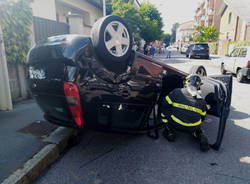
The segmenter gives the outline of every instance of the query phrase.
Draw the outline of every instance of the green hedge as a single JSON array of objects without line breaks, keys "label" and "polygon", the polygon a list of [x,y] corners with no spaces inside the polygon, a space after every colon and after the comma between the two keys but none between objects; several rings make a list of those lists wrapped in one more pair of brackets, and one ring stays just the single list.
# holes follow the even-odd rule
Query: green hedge
[{"label": "green hedge", "polygon": [[218,52],[218,43],[216,42],[210,42],[212,43],[208,43],[210,51],[210,54],[216,55]]},{"label": "green hedge", "polygon": [[234,45],[234,47],[245,46],[250,46],[250,41],[233,41],[229,42],[230,45]]}]

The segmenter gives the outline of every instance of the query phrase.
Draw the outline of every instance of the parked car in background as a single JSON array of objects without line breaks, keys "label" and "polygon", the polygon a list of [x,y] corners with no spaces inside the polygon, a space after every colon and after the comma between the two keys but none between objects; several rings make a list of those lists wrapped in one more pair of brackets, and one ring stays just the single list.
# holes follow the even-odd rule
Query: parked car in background
[{"label": "parked car in background", "polygon": [[237,80],[240,82],[244,82],[246,78],[247,79],[250,79],[250,46],[244,46],[240,47],[236,47],[230,54],[231,55],[226,55],[225,59],[224,57],[221,64],[221,72],[222,74],[226,74],[228,72],[232,72],[230,73],[236,74]]},{"label": "parked car in background", "polygon": [[186,54],[188,47],[188,45],[185,45],[181,47],[181,54]]},{"label": "parked car in background", "polygon": [[209,48],[208,44],[204,43],[194,43],[196,44],[191,44],[188,48],[186,52],[186,57],[189,57],[190,59],[193,58],[202,58],[209,59]]},{"label": "parked car in background", "polygon": [[[188,74],[166,64],[132,50],[132,40],[131,33],[125,21],[118,16],[112,15],[100,19],[93,25],[91,37],[87,37],[82,35],[63,35],[51,37],[32,48],[29,54],[27,66],[28,66],[28,79],[31,91],[38,104],[44,113],[45,120],[58,125],[80,129],[93,129],[105,131],[132,132],[142,133],[152,131],[157,132],[158,128],[162,126],[161,122],[156,119],[161,115],[160,108],[162,99],[174,89],[183,87],[185,78]],[[230,110],[232,87],[232,77],[227,75],[206,76],[206,72],[204,67],[201,66],[191,72],[201,75],[203,83],[201,87],[202,95],[209,106],[208,114],[215,116],[219,118],[219,126],[213,132],[217,132],[216,142],[211,145],[215,149],[219,149],[223,136],[228,115]]]}]

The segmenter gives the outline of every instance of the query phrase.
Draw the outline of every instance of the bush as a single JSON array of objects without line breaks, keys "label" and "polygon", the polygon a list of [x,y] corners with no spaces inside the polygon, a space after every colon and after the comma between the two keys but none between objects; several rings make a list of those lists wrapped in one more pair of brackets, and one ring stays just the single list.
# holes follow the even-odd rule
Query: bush
[{"label": "bush", "polygon": [[0,23],[3,31],[3,35],[5,46],[7,62],[12,64],[19,63],[25,63],[27,53],[30,47],[30,43],[29,39],[30,33],[30,27],[32,19],[32,13],[30,8],[28,4],[25,0],[19,0],[15,1],[9,0],[1,0],[0,5]]},{"label": "bush", "polygon": [[250,41],[233,41],[229,42],[230,45],[234,45],[234,47],[245,46],[250,46]]},{"label": "bush", "polygon": [[216,55],[218,52],[218,43],[216,42],[210,42],[212,43],[208,43],[210,51],[210,54]]}]

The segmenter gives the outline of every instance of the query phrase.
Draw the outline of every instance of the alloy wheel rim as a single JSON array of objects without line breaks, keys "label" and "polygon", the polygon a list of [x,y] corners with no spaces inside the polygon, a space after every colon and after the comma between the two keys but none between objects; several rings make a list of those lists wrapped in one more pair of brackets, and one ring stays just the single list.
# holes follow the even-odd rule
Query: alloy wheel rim
[{"label": "alloy wheel rim", "polygon": [[128,31],[126,27],[120,22],[116,21],[111,21],[107,26],[104,32],[104,39],[105,45],[109,53],[113,55],[113,56],[120,57],[124,56],[127,52],[129,48],[130,44],[130,39]]}]

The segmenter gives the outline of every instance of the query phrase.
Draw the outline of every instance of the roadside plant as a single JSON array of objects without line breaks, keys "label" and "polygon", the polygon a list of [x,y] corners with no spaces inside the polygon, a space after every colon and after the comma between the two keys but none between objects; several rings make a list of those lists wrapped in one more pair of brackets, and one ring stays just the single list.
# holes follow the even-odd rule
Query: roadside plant
[{"label": "roadside plant", "polygon": [[196,29],[196,31],[193,36],[194,41],[197,42],[203,43],[205,42],[209,43],[207,42],[213,42],[218,41],[220,33],[216,30],[214,26],[198,26]]},{"label": "roadside plant", "polygon": [[12,64],[19,63],[25,63],[27,53],[30,47],[30,43],[29,39],[30,33],[30,27],[32,20],[32,12],[30,7],[29,6],[27,1],[23,0],[1,0],[0,3],[0,24],[3,31],[3,37],[5,45],[6,54],[7,62]]}]

